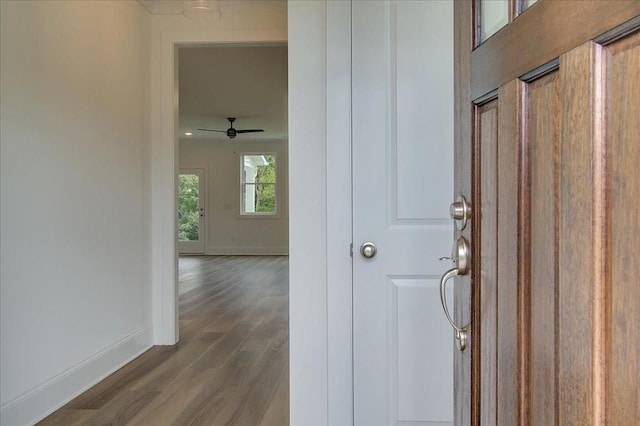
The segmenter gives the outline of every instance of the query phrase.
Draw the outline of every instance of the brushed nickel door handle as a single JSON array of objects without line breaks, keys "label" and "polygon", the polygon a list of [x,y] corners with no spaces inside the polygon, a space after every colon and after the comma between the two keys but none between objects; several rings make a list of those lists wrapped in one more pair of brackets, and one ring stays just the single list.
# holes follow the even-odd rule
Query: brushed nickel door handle
[{"label": "brushed nickel door handle", "polygon": [[460,351],[464,351],[467,347],[468,335],[468,326],[458,326],[453,319],[448,308],[446,296],[446,284],[448,280],[454,277],[467,274],[470,269],[470,251],[468,241],[463,237],[459,237],[454,244],[451,257],[440,258],[441,260],[446,259],[452,259],[454,267],[446,272],[440,279],[440,297],[443,310],[448,321],[454,330],[454,336],[458,343],[458,347]]},{"label": "brushed nickel door handle", "polygon": [[466,349],[468,337],[468,331],[466,326],[460,327],[455,323],[450,314],[447,303],[446,294],[446,284],[449,279],[458,276],[459,272],[458,268],[452,268],[445,273],[440,280],[440,294],[441,302],[446,318],[454,330],[454,336],[458,343],[458,347],[460,351],[464,351]]}]

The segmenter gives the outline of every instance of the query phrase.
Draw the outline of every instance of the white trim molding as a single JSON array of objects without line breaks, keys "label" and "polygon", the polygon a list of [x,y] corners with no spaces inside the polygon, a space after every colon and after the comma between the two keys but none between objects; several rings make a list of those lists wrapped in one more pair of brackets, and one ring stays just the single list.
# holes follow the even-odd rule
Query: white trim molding
[{"label": "white trim molding", "polygon": [[326,168],[327,190],[327,275],[328,366],[328,425],[348,425],[353,423],[353,375],[352,362],[353,358],[352,309],[352,258],[350,253],[352,238],[352,155],[351,100],[351,1],[337,2],[329,1],[327,5],[327,75],[326,79],[327,113],[326,121],[327,133],[327,159]]},{"label": "white trim molding", "polygon": [[206,251],[206,255],[249,255],[247,256],[256,255],[288,255],[288,247],[263,247],[249,246],[245,247],[241,246],[222,246],[218,247],[214,246],[209,246]]},{"label": "white trim molding", "polygon": [[[331,1],[289,1],[289,119],[290,263],[290,384],[291,425],[351,425],[353,421],[352,366],[351,237],[351,3]],[[314,158],[316,162],[308,163],[307,158]]]},{"label": "white trim molding", "polygon": [[288,1],[289,52],[289,170],[290,322],[290,419],[291,425],[322,426],[328,425],[327,270],[326,150],[326,41],[327,5],[325,1]]}]

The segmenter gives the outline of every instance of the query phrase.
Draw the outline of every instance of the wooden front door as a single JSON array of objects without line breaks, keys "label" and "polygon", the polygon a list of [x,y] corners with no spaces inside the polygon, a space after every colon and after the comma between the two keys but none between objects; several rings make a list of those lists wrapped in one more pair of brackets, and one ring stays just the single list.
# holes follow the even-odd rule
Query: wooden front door
[{"label": "wooden front door", "polygon": [[471,203],[470,224],[456,234],[469,240],[471,251],[471,272],[456,279],[454,320],[468,328],[469,345],[455,354],[455,423],[461,425],[585,425],[589,424],[640,425],[640,333],[636,328],[640,321],[640,243],[640,101],[640,1],[593,1],[585,2],[540,0],[525,10],[526,1],[505,2],[505,26],[490,37],[488,31],[490,9],[468,1],[455,1],[456,93],[456,195],[463,194]]}]

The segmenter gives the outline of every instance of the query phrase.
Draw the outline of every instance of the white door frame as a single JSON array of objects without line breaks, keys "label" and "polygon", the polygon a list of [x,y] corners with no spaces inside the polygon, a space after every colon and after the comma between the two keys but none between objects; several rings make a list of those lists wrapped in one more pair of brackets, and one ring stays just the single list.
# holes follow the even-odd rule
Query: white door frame
[{"label": "white door frame", "polygon": [[[289,86],[290,278],[290,341],[291,425],[352,424],[351,260],[349,253],[351,232],[350,41],[350,1],[288,1]],[[160,77],[152,71],[151,126],[151,248],[151,267],[154,343],[161,345],[176,344],[178,337],[176,180],[178,172],[177,46],[212,44],[253,44],[287,43],[287,36],[278,31],[203,30],[199,31],[167,31],[160,34],[159,63],[152,61],[151,67],[159,69]]]},{"label": "white door frame", "polygon": [[260,31],[204,30],[202,31],[168,31],[160,33],[160,63],[152,63],[150,66],[159,68],[160,74],[159,78],[152,73],[152,94],[157,96],[152,100],[151,133],[152,228],[151,232],[152,248],[152,274],[154,343],[162,345],[172,345],[178,341],[178,310],[177,285],[178,279],[177,220],[177,196],[176,185],[179,168],[178,149],[179,145],[178,124],[178,66],[177,55],[178,47],[205,45],[279,45],[287,43],[286,36],[277,31]]},{"label": "white door frame", "polygon": [[290,325],[291,425],[349,425],[353,423],[352,336],[352,267],[350,254],[352,209],[351,198],[351,1],[288,1],[289,57],[289,133],[290,241]]}]

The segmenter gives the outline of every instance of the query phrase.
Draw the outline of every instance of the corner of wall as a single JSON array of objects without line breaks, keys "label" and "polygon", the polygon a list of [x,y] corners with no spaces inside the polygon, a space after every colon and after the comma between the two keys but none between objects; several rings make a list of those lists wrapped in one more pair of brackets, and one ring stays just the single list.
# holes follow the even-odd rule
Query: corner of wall
[{"label": "corner of wall", "polygon": [[20,426],[36,423],[100,381],[142,354],[152,346],[153,337],[151,329],[141,329],[125,337],[119,341],[43,383],[36,388],[3,405],[0,409],[0,423],[4,426]]}]

